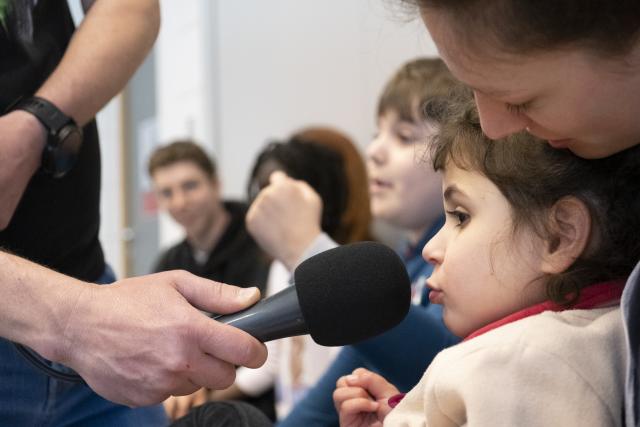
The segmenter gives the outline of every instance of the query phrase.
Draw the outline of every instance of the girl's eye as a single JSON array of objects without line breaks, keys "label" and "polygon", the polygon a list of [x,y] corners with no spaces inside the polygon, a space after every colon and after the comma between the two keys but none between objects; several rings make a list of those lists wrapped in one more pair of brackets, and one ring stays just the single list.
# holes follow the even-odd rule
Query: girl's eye
[{"label": "girl's eye", "polygon": [[446,211],[447,215],[448,215],[456,220],[457,222],[456,226],[462,226],[466,224],[470,217],[469,214],[463,212],[458,210],[453,210],[451,211]]}]

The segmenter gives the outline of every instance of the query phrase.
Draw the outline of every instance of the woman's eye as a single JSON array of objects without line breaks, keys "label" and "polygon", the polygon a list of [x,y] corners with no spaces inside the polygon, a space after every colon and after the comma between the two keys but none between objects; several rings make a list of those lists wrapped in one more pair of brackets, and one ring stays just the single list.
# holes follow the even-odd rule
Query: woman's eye
[{"label": "woman's eye", "polygon": [[447,214],[451,217],[457,222],[456,226],[461,226],[466,224],[470,217],[467,213],[457,210],[453,210],[451,211],[446,211]]},{"label": "woman's eye", "polygon": [[515,104],[507,103],[506,106],[507,110],[511,113],[515,115],[519,115],[524,113],[526,112],[528,108],[530,103],[528,102],[524,102],[526,103]]}]

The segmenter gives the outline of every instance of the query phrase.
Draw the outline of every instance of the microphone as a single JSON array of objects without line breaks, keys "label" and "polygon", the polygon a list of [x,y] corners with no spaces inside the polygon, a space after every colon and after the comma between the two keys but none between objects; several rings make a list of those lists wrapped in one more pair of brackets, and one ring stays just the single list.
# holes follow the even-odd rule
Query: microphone
[{"label": "microphone", "polygon": [[410,281],[404,264],[395,252],[385,245],[374,242],[360,242],[334,248],[311,257],[300,264],[294,271],[292,286],[240,312],[216,317],[216,320],[243,330],[263,342],[297,335],[310,334],[315,342],[324,346],[339,346],[356,343],[382,333],[395,326],[403,320],[410,308]]}]

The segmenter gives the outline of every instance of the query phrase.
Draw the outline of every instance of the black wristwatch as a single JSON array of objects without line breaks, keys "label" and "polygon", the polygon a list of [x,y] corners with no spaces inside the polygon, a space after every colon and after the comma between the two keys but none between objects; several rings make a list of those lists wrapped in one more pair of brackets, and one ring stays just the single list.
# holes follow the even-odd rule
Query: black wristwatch
[{"label": "black wristwatch", "polygon": [[66,115],[50,102],[40,97],[33,96],[19,101],[12,109],[27,111],[36,117],[44,126],[47,130],[47,141],[42,156],[42,170],[56,178],[63,177],[74,165],[83,140],[82,131],[71,117]]}]

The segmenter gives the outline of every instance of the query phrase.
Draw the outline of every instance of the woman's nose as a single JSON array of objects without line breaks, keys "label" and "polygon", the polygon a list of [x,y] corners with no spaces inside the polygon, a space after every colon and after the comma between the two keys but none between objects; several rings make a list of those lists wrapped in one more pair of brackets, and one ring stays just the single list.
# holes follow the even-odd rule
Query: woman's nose
[{"label": "woman's nose", "polygon": [[497,101],[481,93],[475,92],[474,94],[482,129],[486,136],[492,139],[499,139],[526,129],[529,120],[524,116],[513,112],[509,110],[504,102]]}]

